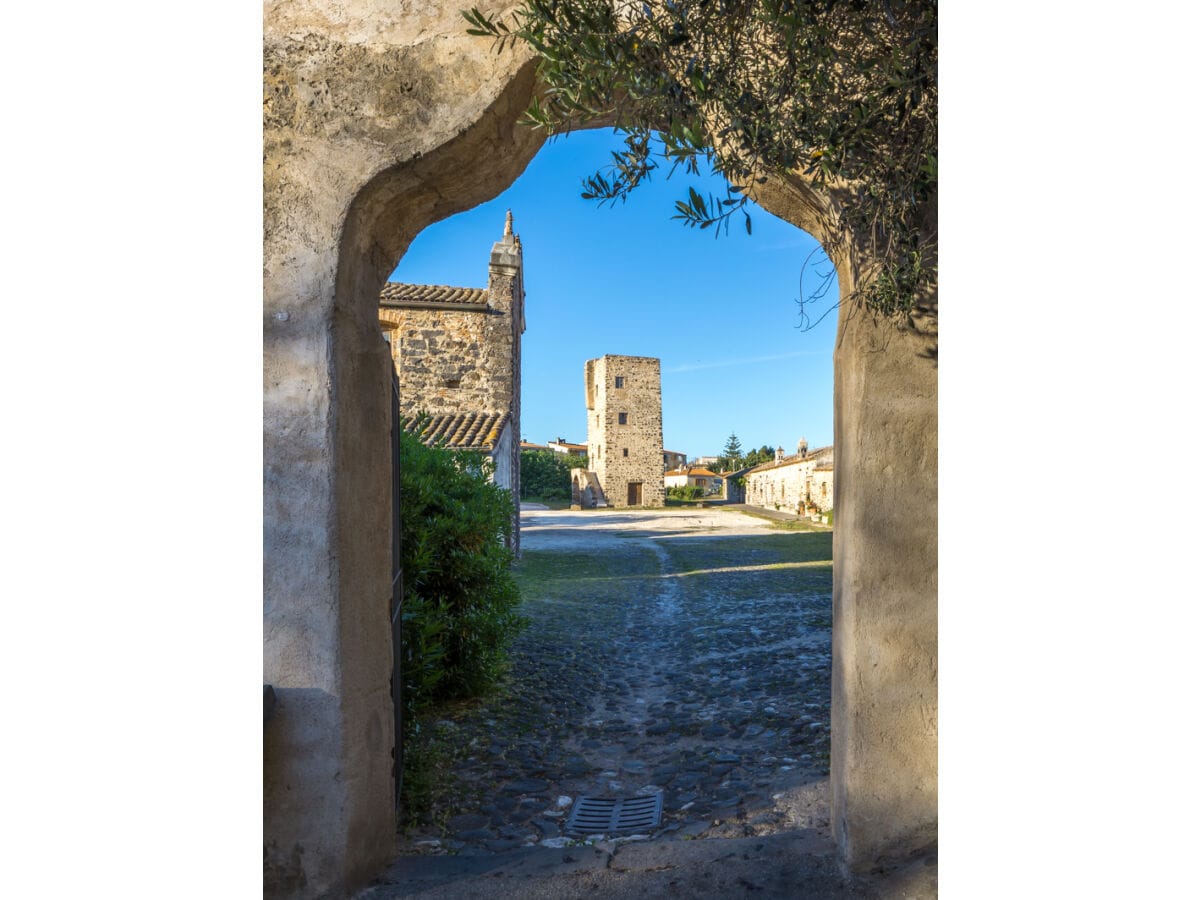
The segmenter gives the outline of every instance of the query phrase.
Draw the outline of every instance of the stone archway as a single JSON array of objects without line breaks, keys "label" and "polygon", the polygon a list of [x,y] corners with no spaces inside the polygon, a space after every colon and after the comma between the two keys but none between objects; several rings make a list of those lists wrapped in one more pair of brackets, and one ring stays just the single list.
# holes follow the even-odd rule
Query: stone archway
[{"label": "stone archway", "polygon": [[[280,703],[264,738],[264,884],[269,895],[335,896],[365,882],[390,854],[392,835],[389,573],[388,357],[376,325],[377,291],[409,243],[425,226],[497,195],[521,173],[542,139],[515,124],[535,85],[532,63],[466,36],[455,4],[415,13],[400,5],[385,11],[367,0],[310,3],[269,2],[265,8],[264,352],[264,680],[276,685]],[[914,850],[936,839],[936,348],[932,328],[903,332],[842,311],[835,360],[835,433],[838,517],[835,538],[833,762],[835,829],[842,858],[851,868]],[[757,197],[763,206],[831,246],[824,200],[800,182],[776,180]],[[854,259],[834,254],[843,292],[854,286]]]}]

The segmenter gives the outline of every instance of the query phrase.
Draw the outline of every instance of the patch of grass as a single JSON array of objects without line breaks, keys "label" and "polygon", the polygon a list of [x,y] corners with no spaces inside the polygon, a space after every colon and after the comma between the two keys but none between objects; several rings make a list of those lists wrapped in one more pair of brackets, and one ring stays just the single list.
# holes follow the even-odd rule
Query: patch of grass
[{"label": "patch of grass", "polygon": [[[693,539],[685,538],[663,542],[662,546],[669,552],[679,571],[684,572],[721,567],[753,566],[763,568],[776,564],[825,563],[832,567],[832,530],[818,529],[813,531],[771,535],[701,536]],[[819,566],[813,571],[822,571]]]},{"label": "patch of grass", "polygon": [[566,499],[557,497],[553,498],[533,497],[524,497],[521,502],[524,503],[535,503],[543,505],[552,510],[565,510],[570,508],[571,504],[569,497]]},{"label": "patch of grass", "polygon": [[647,548],[630,545],[604,553],[545,550],[527,550],[520,561],[514,568],[514,573],[523,597],[532,600],[579,602],[579,583],[586,581],[588,596],[605,598],[610,595],[625,594],[630,590],[627,579],[651,576],[659,574],[656,554]]},{"label": "patch of grass", "polygon": [[411,728],[405,737],[402,806],[398,814],[398,826],[401,831],[406,831],[424,824],[435,824],[441,827],[443,823],[435,821],[436,799],[445,793],[453,771],[453,756],[450,746],[440,734],[435,724]]}]

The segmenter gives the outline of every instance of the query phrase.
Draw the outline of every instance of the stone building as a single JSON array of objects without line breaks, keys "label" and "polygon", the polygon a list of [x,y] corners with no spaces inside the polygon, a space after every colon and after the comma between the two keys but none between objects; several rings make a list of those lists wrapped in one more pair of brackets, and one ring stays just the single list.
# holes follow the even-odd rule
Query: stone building
[{"label": "stone building", "polygon": [[674,470],[682,469],[687,463],[687,455],[684,453],[663,449],[663,467],[664,473]]},{"label": "stone building", "polygon": [[829,446],[809,451],[807,441],[802,438],[798,444],[796,455],[785,456],[782,448],[776,449],[776,460],[754,467],[744,474],[746,504],[804,514],[817,515],[831,511],[833,506],[833,447]]},{"label": "stone building", "polygon": [[573,503],[584,506],[647,507],[664,507],[662,413],[660,359],[612,354],[585,363],[585,388],[588,423],[588,450],[589,470],[573,477]]},{"label": "stone building", "polygon": [[511,210],[507,214],[502,238],[492,246],[486,289],[387,282],[380,293],[378,319],[393,360],[400,387],[400,412],[411,430],[420,412],[431,416],[424,429],[426,444],[444,440],[447,446],[483,452],[494,461],[493,482],[511,490],[514,504],[513,548],[519,552],[519,532],[521,337],[525,329],[523,273],[523,254],[519,235],[513,232]]},{"label": "stone building", "polygon": [[746,503],[746,486],[745,477],[752,467],[743,467],[738,469],[722,473],[724,484],[724,490],[723,499],[730,503]]}]

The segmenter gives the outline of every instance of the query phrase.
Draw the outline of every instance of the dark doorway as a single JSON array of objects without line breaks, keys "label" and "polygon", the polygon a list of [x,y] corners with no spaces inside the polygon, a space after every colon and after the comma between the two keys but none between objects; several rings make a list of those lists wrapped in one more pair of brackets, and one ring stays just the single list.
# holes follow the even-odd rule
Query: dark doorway
[{"label": "dark doorway", "polygon": [[643,483],[639,482],[632,482],[628,484],[628,499],[627,501],[629,506],[642,506],[642,487]]}]

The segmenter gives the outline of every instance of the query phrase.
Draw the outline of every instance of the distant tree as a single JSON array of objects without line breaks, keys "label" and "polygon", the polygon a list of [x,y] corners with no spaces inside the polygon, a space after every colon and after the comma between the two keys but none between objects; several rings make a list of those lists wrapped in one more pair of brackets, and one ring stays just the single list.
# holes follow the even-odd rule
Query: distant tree
[{"label": "distant tree", "polygon": [[774,460],[774,450],[767,445],[763,445],[760,449],[749,451],[742,459],[742,466],[752,467]]},{"label": "distant tree", "polygon": [[521,463],[520,494],[522,499],[543,500],[565,500],[571,497],[571,469],[586,467],[587,459],[547,450],[521,450]]},{"label": "distant tree", "polygon": [[742,457],[741,450],[741,444],[735,433],[733,431],[729,437],[718,460],[718,466],[721,471],[732,471],[740,466]]}]

